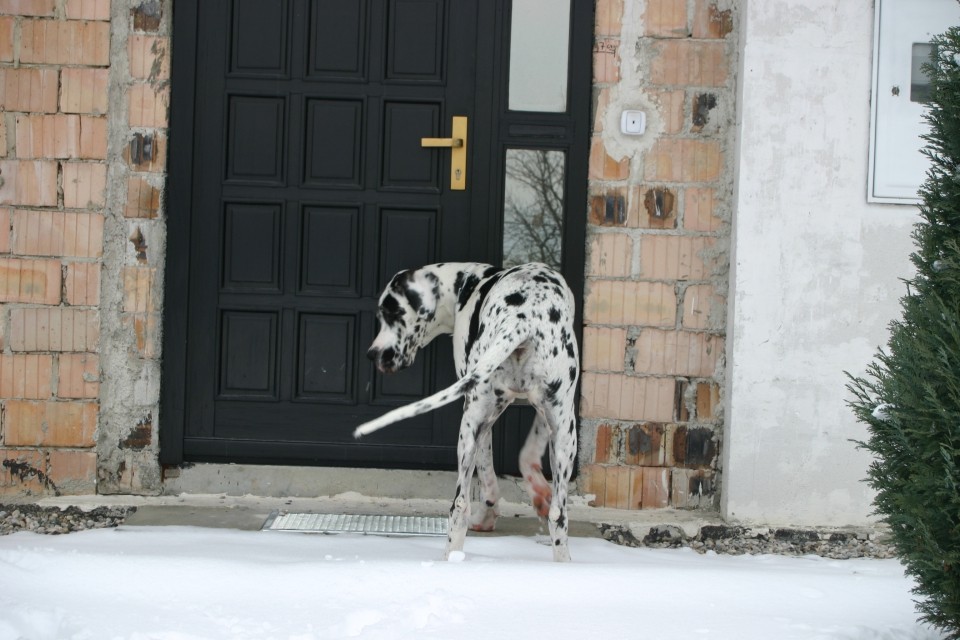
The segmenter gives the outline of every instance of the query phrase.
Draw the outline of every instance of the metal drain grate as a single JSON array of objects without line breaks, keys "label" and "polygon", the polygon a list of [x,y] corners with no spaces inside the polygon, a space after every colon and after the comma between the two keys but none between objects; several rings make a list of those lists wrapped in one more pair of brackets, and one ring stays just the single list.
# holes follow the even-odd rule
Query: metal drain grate
[{"label": "metal drain grate", "polygon": [[261,530],[274,531],[328,533],[358,533],[380,535],[413,536],[445,536],[447,532],[447,519],[442,517],[414,516],[324,514],[275,512],[271,513]]}]

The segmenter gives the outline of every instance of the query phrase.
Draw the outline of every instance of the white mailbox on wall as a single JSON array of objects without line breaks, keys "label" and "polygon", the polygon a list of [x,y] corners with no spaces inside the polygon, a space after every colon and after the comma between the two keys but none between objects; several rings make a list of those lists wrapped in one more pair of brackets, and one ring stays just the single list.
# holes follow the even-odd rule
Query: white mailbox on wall
[{"label": "white mailbox on wall", "polygon": [[911,204],[919,201],[917,190],[925,178],[928,160],[920,151],[923,146],[921,135],[928,128],[923,118],[928,82],[920,67],[928,58],[931,48],[930,39],[950,26],[960,25],[960,4],[955,0],[877,0],[874,37],[874,75],[872,102],[868,201]]}]

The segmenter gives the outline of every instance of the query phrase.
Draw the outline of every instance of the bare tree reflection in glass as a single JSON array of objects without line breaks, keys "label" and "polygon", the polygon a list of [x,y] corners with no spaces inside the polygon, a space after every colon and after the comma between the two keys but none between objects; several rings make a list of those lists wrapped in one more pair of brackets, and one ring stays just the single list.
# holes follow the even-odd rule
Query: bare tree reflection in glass
[{"label": "bare tree reflection in glass", "polygon": [[508,149],[506,156],[506,175],[504,201],[503,267],[508,267],[528,262],[542,262],[559,269],[562,261],[562,240],[564,205],[563,199],[565,160],[565,152],[552,150]]}]

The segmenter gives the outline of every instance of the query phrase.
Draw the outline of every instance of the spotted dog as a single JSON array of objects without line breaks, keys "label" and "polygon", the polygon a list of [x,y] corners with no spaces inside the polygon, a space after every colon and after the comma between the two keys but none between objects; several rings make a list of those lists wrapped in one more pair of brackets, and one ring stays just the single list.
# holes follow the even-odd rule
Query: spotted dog
[{"label": "spotted dog", "polygon": [[[560,274],[544,264],[530,263],[503,270],[482,263],[443,263],[397,273],[380,296],[378,312],[381,328],[367,354],[382,373],[392,373],[411,365],[418,351],[440,334],[453,334],[457,382],[432,396],[390,412],[357,428],[353,434],[358,438],[400,420],[423,414],[464,397],[464,410],[458,438],[458,480],[450,517],[446,557],[462,549],[468,523],[473,530],[492,531],[498,514],[499,489],[492,461],[491,426],[515,399],[524,398],[537,410],[533,427],[521,451],[519,465],[538,515],[548,518],[555,561],[569,561],[566,498],[577,446],[574,394],[579,372],[578,349],[573,329],[574,298]],[[471,517],[468,493],[475,468],[479,477],[484,506]],[[551,451],[553,490],[543,476],[540,461],[548,444]]]}]

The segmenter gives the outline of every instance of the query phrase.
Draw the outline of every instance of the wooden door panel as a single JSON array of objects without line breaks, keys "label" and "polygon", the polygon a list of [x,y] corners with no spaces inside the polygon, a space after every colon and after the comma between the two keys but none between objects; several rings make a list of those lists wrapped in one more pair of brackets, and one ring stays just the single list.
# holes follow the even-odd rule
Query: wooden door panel
[{"label": "wooden door panel", "polygon": [[277,400],[278,342],[279,319],[277,312],[261,311],[241,311],[229,310],[222,313],[220,332],[220,364],[218,378],[220,382],[219,397],[224,398],[251,400]]},{"label": "wooden door panel", "polygon": [[321,0],[311,3],[310,14],[310,33],[307,77],[314,79],[345,79],[362,80],[366,77],[365,68],[367,35],[368,27],[369,2],[362,0],[347,2],[343,0]]},{"label": "wooden door panel", "polygon": [[310,98],[306,102],[305,174],[304,181],[305,186],[324,187],[341,187],[358,189],[362,187],[361,160],[363,153],[364,104],[362,100]]},{"label": "wooden door panel", "polygon": [[445,10],[446,2],[442,0],[391,0],[388,8],[389,16],[387,57],[385,79],[437,83],[442,82],[444,65]]},{"label": "wooden door panel", "polygon": [[227,99],[228,124],[226,146],[226,182],[255,183],[274,186],[284,185],[284,159],[287,136],[285,120],[286,99],[280,97],[233,95]]},{"label": "wooden door panel", "polygon": [[360,297],[360,288],[360,207],[348,205],[305,205],[302,214],[301,237],[300,294]]},{"label": "wooden door panel", "polygon": [[274,77],[288,77],[288,65],[289,3],[258,0],[234,0],[232,4],[232,14],[230,34],[229,73],[234,74]]},{"label": "wooden door panel", "polygon": [[297,335],[297,353],[298,361],[295,400],[353,404],[358,400],[355,390],[354,371],[356,360],[356,328],[358,324],[357,314],[332,314],[304,313],[299,315]]},{"label": "wooden door panel", "polygon": [[221,289],[228,291],[258,291],[266,293],[281,293],[280,272],[281,248],[281,207],[279,203],[252,203],[228,202],[224,207],[222,250],[223,254]]},{"label": "wooden door panel", "polygon": [[440,117],[442,112],[441,105],[436,102],[410,102],[388,101],[384,105],[384,118],[382,152],[382,187],[406,190],[413,190],[439,193],[441,188],[440,154],[436,149],[421,148],[421,137],[438,137],[442,128]]}]

